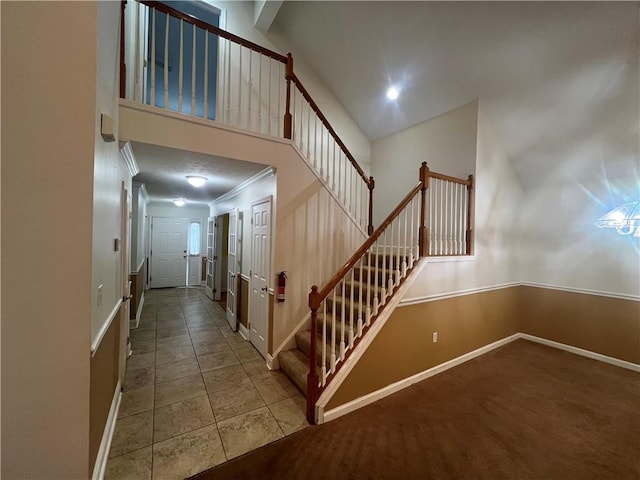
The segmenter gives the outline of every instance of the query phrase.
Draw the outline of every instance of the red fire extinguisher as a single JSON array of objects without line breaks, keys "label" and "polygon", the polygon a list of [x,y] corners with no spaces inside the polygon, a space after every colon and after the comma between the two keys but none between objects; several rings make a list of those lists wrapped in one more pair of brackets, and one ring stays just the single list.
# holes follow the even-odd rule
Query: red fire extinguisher
[{"label": "red fire extinguisher", "polygon": [[278,273],[278,282],[277,301],[280,302],[284,302],[285,300],[285,293],[286,281],[287,275],[286,277],[286,272],[282,271],[283,272]]}]

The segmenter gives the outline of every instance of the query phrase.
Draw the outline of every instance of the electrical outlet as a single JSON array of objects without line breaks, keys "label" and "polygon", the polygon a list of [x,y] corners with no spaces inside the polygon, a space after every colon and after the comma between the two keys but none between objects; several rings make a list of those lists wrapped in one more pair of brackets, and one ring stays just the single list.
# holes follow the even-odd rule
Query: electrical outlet
[{"label": "electrical outlet", "polygon": [[432,337],[432,339],[433,343],[437,343],[438,339],[438,332],[433,332]]},{"label": "electrical outlet", "polygon": [[103,295],[103,284],[101,284],[98,286],[97,295],[97,306],[101,306],[102,305]]}]

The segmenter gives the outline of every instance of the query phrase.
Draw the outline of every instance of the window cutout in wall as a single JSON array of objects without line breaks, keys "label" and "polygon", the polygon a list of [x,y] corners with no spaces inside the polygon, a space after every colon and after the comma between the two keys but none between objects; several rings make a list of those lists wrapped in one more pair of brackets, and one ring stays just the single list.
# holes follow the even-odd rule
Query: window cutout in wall
[{"label": "window cutout in wall", "polygon": [[594,224],[600,228],[615,228],[618,233],[622,235],[628,235],[633,233],[633,236],[640,238],[640,201],[626,203],[613,209],[598,219]]},{"label": "window cutout in wall", "polygon": [[193,222],[190,224],[189,239],[189,255],[200,255],[200,240],[201,236],[200,231],[200,222]]}]

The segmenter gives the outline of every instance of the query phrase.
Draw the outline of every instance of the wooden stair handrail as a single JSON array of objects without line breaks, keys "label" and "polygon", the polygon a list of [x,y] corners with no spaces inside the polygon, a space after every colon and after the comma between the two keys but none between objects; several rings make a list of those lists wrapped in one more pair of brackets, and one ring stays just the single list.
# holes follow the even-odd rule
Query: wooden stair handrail
[{"label": "wooden stair handrail", "polygon": [[342,150],[367,186],[370,186],[371,179],[365,173],[354,157],[340,138],[316,103],[311,97],[297,76],[293,73],[293,80],[299,90],[310,105],[313,110]]},{"label": "wooden stair handrail", "polygon": [[438,173],[430,171],[428,174],[430,178],[438,179],[454,183],[468,186],[472,185],[472,179],[470,178],[465,179],[461,179],[443,174]]},{"label": "wooden stair handrail", "polygon": [[158,1],[144,0],[136,0],[140,3],[172,16],[183,20],[193,25],[208,31],[214,34],[234,42],[285,64],[287,63],[287,57],[283,55],[231,33],[213,25],[207,23],[191,15],[182,12],[164,4]]},{"label": "wooden stair handrail", "polygon": [[[312,303],[311,293],[309,300],[310,308],[319,308],[320,304],[355,265],[358,261],[376,241],[397,216],[409,203],[413,198],[423,190],[424,182],[421,178],[419,183],[412,189],[388,216],[383,222],[369,237],[343,266],[320,291],[318,287],[314,285],[311,290],[315,288],[317,292]],[[427,169],[426,162],[421,165],[421,172]]]}]

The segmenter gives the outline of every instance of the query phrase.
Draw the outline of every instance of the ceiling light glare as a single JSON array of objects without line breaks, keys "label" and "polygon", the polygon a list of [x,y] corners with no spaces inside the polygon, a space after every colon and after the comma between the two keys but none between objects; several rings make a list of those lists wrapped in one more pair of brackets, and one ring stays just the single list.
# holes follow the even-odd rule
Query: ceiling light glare
[{"label": "ceiling light glare", "polygon": [[387,91],[386,96],[387,94],[387,98],[391,100],[395,100],[398,98],[399,94],[399,90],[395,87],[390,87]]},{"label": "ceiling light glare", "polygon": [[207,180],[207,178],[200,176],[188,176],[186,177],[189,183],[190,184],[195,187],[200,187],[204,185]]},{"label": "ceiling light glare", "polygon": [[173,200],[173,202],[176,206],[181,207],[185,205],[186,203],[186,198],[177,198]]}]

